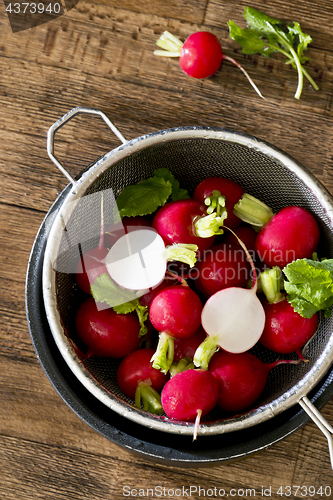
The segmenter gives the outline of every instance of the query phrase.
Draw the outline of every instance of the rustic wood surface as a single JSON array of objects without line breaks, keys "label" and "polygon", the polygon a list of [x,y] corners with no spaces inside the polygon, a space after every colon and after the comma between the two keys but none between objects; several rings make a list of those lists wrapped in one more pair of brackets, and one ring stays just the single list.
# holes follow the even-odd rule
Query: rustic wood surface
[{"label": "rustic wood surface", "polygon": [[[25,277],[29,257],[35,236],[50,206],[68,182],[49,160],[46,150],[46,134],[50,126],[74,106],[90,106],[104,111],[128,139],[158,130],[185,125],[223,126],[251,134],[271,142],[293,156],[313,173],[333,194],[333,129],[332,125],[333,69],[333,8],[331,0],[258,1],[208,0],[155,0],[148,2],[141,0],[80,0],[76,6],[64,15],[39,26],[14,33],[9,23],[4,3],[0,2],[0,126],[1,130],[0,167],[1,182],[0,187],[0,280],[1,285],[0,306],[0,500],[54,500],[67,499],[107,500],[124,498],[129,489],[133,490],[130,497],[144,496],[150,487],[158,498],[173,498],[171,489],[184,488],[181,498],[220,498],[214,488],[236,498],[255,496],[277,500],[288,496],[288,486],[315,487],[315,495],[294,489],[289,498],[327,498],[324,488],[333,484],[326,439],[313,423],[309,423],[288,437],[265,450],[241,460],[206,468],[176,468],[132,456],[128,451],[104,438],[85,423],[64,403],[45,375],[32,346],[25,314]],[[283,64],[281,57],[244,56],[229,37],[227,23],[231,19],[243,24],[242,12],[245,5],[256,7],[275,17],[296,20],[313,39],[308,52],[311,59],[307,69],[321,89],[316,92],[305,82],[302,98],[298,102],[294,97],[297,81],[296,72]],[[183,39],[193,32],[204,29],[215,33],[222,42],[226,54],[240,61],[267,98],[263,100],[256,95],[239,70],[228,62],[211,78],[201,81],[189,78],[180,69],[177,61],[154,57],[155,41],[166,28]],[[57,134],[57,154],[71,174],[75,175],[92,161],[118,145],[119,141],[98,118],[79,116]],[[333,402],[329,401],[322,411],[325,418],[333,423]],[[285,495],[278,494],[281,485]]]}]

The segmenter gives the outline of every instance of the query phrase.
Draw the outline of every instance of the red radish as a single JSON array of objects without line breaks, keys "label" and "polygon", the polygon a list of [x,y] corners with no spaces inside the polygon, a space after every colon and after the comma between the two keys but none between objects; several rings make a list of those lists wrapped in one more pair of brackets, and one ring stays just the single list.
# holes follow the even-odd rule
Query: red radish
[{"label": "red radish", "polygon": [[142,348],[144,349],[138,349],[132,352],[122,359],[117,371],[117,381],[120,388],[124,394],[130,398],[134,399],[137,388],[139,383],[145,383],[154,388],[157,392],[161,392],[161,391],[169,377],[161,372],[152,367],[151,358],[154,353],[154,349]]},{"label": "red radish", "polygon": [[197,294],[187,285],[179,285],[166,288],[159,293],[153,300],[149,308],[150,320],[154,328],[160,332],[158,345],[155,353],[152,359],[154,368],[160,369],[163,373],[167,373],[174,359],[174,338],[178,338],[182,339],[190,337],[199,329],[201,320],[202,304]]},{"label": "red radish", "polygon": [[214,354],[209,364],[209,370],[213,375],[217,381],[219,386],[219,396],[217,404],[221,409],[231,412],[238,412],[244,410],[252,405],[259,397],[263,391],[266,384],[269,372],[275,367],[280,364],[289,363],[298,363],[300,360],[295,361],[281,360],[271,363],[264,363],[252,354],[248,352],[238,354],[234,354],[220,351]]},{"label": "red radish", "polygon": [[200,326],[200,319],[202,308],[202,304],[198,295],[188,286],[178,285],[165,288],[154,298],[150,306],[150,319],[153,326],[160,332],[165,332],[170,335],[177,338],[187,338],[194,334]]},{"label": "red radish", "polygon": [[288,301],[285,299],[276,303],[270,303],[265,300],[263,304],[266,316],[266,323],[260,341],[263,345],[274,352],[286,354],[296,351],[301,358],[300,350],[309,340],[313,336],[316,331],[318,323],[318,313],[316,313],[310,318],[303,318],[300,314],[295,311]]},{"label": "red radish", "polygon": [[223,59],[223,55],[220,43],[217,37],[211,33],[202,31],[203,32],[197,32],[189,36],[181,47],[179,60],[181,69],[190,76],[196,78],[201,79],[206,78],[214,74],[219,68]]},{"label": "red radish", "polygon": [[159,285],[153,288],[152,288],[146,293],[139,298],[139,301],[142,306],[147,306],[149,307],[152,301],[157,294],[164,289],[170,286],[173,286],[178,283],[177,279],[172,277],[170,274],[169,278],[167,275],[165,278]]},{"label": "red radish", "polygon": [[243,250],[236,246],[223,243],[214,247],[205,253],[204,259],[198,263],[196,268],[198,275],[196,283],[197,288],[208,298],[218,291],[228,287],[246,287],[250,277],[250,270]]},{"label": "red radish", "polygon": [[255,249],[262,260],[266,264],[270,267],[276,266],[283,268],[289,263],[297,259],[306,258],[311,258],[318,246],[320,234],[319,227],[313,215],[304,208],[296,206],[289,206],[280,210],[259,232],[256,240]]},{"label": "red radish", "polygon": [[198,246],[198,254],[200,255],[206,250],[212,246],[215,238],[212,236],[205,238],[199,237],[196,233],[195,220],[206,215],[206,208],[204,204],[192,199],[183,199],[168,203],[159,209],[154,218],[152,226],[162,237],[166,245],[170,245],[178,243],[194,244]]},{"label": "red radish", "polygon": [[118,314],[111,308],[99,310],[93,298],[89,298],[78,309],[75,320],[76,330],[79,337],[88,348],[87,357],[96,356],[115,358],[121,358],[133,351],[138,347],[140,339],[139,338],[140,325],[138,319],[133,313],[127,314]]},{"label": "red radish", "polygon": [[189,422],[196,422],[193,439],[196,439],[200,419],[207,415],[215,406],[217,402],[219,393],[217,381],[209,371],[200,369],[191,369],[178,373],[169,380],[164,387],[161,394],[161,400],[164,411],[169,418]]},{"label": "red radish", "polygon": [[174,361],[179,361],[183,358],[189,358],[193,359],[196,350],[199,346],[206,338],[206,334],[201,325],[198,330],[191,336],[184,339],[174,339]]},{"label": "red radish", "polygon": [[201,203],[205,203],[206,200],[213,195],[213,191],[218,191],[221,195],[225,197],[225,205],[227,212],[227,217],[223,223],[231,229],[238,227],[241,221],[237,216],[233,214],[233,210],[234,206],[239,200],[245,192],[243,188],[236,182],[230,179],[222,177],[209,177],[200,182],[194,191],[193,198]]},{"label": "red radish", "polygon": [[219,68],[223,60],[228,60],[237,66],[245,75],[258,94],[263,98],[259,90],[241,65],[230,57],[223,54],[219,40],[214,34],[204,31],[200,31],[192,34],[183,43],[176,37],[167,31],[165,31],[155,44],[166,50],[157,50],[153,53],[158,56],[173,57],[179,57],[180,67],[190,76],[199,79],[207,78],[213,75]]},{"label": "red radish", "polygon": [[134,231],[138,229],[146,229],[151,227],[151,222],[147,218],[140,216],[136,216],[134,217],[123,217],[120,224],[111,224],[106,227],[105,231],[104,240],[104,244],[106,248],[110,249],[115,242],[125,233],[126,234],[131,231]]},{"label": "red radish", "polygon": [[154,353],[154,349],[142,348],[134,351],[127,355],[121,362],[117,371],[117,383],[124,394],[128,397],[135,400],[136,405],[140,408],[142,401],[144,409],[155,414],[161,414],[163,411],[159,394],[166,383],[169,377],[160,371],[153,368],[151,358]]},{"label": "red radish", "polygon": [[231,287],[220,290],[210,297],[204,305],[201,318],[202,325],[208,336],[204,342],[198,348],[193,359],[195,366],[207,369],[210,360],[214,353],[219,347],[229,352],[238,353],[247,351],[257,343],[262,333],[265,322],[265,313],[262,305],[257,296],[257,273],[252,259],[247,249],[241,240],[239,241],[250,263],[253,278],[251,290],[239,287]]},{"label": "red radish", "polygon": [[[236,238],[233,234],[229,232],[226,236],[224,240],[225,243],[232,244],[240,247],[237,237],[243,242],[248,250],[253,257],[254,253],[255,242],[257,237],[257,233],[251,227],[247,226],[243,226],[241,225],[234,230],[234,232],[237,236]],[[226,222],[226,226],[231,227],[227,224]]]}]

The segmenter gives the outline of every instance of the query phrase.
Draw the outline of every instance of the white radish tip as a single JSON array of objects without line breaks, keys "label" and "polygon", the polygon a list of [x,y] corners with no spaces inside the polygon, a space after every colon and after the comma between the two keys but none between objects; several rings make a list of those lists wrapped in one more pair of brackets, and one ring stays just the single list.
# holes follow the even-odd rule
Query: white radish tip
[{"label": "white radish tip", "polygon": [[247,351],[255,345],[261,337],[265,323],[265,313],[263,307],[254,290],[235,287],[230,287],[217,292],[207,300],[202,312],[202,325],[207,334],[217,339],[217,345],[227,351],[233,353],[239,353]]}]

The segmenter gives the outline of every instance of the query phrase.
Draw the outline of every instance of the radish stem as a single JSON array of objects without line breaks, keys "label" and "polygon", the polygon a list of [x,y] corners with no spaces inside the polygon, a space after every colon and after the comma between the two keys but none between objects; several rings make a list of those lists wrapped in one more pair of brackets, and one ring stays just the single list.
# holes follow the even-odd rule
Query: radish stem
[{"label": "radish stem", "polygon": [[161,415],[163,413],[163,409],[161,404],[161,400],[160,396],[156,390],[147,383],[139,383],[135,393],[135,405],[140,409],[143,402],[143,408],[144,410],[157,415]]},{"label": "radish stem", "polygon": [[208,369],[208,367],[210,360],[214,354],[219,349],[218,344],[219,336],[207,336],[207,338],[200,344],[195,353],[193,360],[195,366],[204,369]]},{"label": "radish stem", "polygon": [[170,377],[172,377],[178,373],[182,372],[189,369],[193,369],[194,368],[194,364],[191,357],[185,357],[178,361],[172,363],[172,364],[170,368]]},{"label": "radish stem", "polygon": [[165,332],[161,332],[159,335],[158,345],[154,354],[151,359],[153,368],[160,369],[162,373],[167,374],[172,364],[174,356],[174,338]]},{"label": "radish stem", "polygon": [[270,207],[269,207],[264,203],[250,194],[245,193],[241,198],[234,206],[233,213],[238,217],[244,222],[248,223],[255,226],[261,227],[268,222],[272,218],[274,214]]},{"label": "radish stem", "polygon": [[[184,43],[178,38],[167,31],[164,32],[157,41],[155,44],[165,50],[161,51],[155,51],[154,53],[155,55],[159,55],[173,57],[179,57],[181,49]],[[156,52],[161,52],[158,54]],[[176,55],[169,55],[174,54]]]},{"label": "radish stem", "polygon": [[283,279],[281,269],[276,266],[266,270],[260,273],[259,278],[260,283],[262,292],[264,293],[269,303],[276,303],[284,298],[281,292],[281,287],[283,287]]},{"label": "radish stem", "polygon": [[179,243],[166,247],[165,251],[163,254],[164,258],[168,261],[179,261],[189,265],[191,267],[195,266],[196,260],[196,251],[198,250],[198,246],[194,244],[183,244]]},{"label": "radish stem", "polygon": [[201,217],[197,217],[194,222],[195,230],[196,235],[202,238],[208,238],[220,234],[225,233],[221,227],[227,215],[220,217],[216,215],[218,214],[214,212],[206,216]]},{"label": "radish stem", "polygon": [[216,190],[214,190],[211,195],[212,196],[206,197],[204,202],[207,207],[207,214],[212,214],[215,210],[218,217],[222,217],[225,213],[226,214],[224,218],[227,216],[225,204],[226,202],[226,197],[222,195],[221,195],[220,191]]}]

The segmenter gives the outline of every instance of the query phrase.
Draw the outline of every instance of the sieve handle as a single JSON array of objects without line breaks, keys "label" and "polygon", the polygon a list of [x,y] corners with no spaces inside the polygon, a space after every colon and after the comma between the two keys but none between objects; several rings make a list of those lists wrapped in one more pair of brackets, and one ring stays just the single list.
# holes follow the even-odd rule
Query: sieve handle
[{"label": "sieve handle", "polygon": [[299,402],[299,403],[303,409],[310,417],[316,424],[323,433],[327,439],[328,443],[330,457],[332,469],[333,469],[333,428],[326,420],[321,414],[318,410],[311,402],[307,397],[303,397]]},{"label": "sieve handle", "polygon": [[75,179],[70,175],[57,158],[54,153],[54,144],[55,134],[57,131],[59,129],[78,114],[87,114],[100,116],[109,127],[116,136],[120,139],[123,144],[127,142],[125,138],[114,124],[109,119],[103,112],[97,109],[92,108],[80,107],[76,107],[71,110],[51,126],[49,129],[47,137],[47,151],[50,158],[53,162],[58,168],[67,178],[72,184],[75,184]]}]

